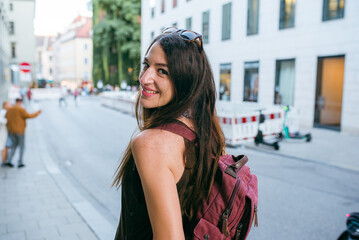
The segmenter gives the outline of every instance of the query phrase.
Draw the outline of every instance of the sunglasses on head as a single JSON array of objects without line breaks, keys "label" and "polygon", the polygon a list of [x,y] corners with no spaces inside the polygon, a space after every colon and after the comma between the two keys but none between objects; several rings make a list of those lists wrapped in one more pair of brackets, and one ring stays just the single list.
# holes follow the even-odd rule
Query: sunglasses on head
[{"label": "sunglasses on head", "polygon": [[183,29],[179,29],[175,27],[167,27],[161,32],[164,34],[178,33],[181,38],[182,39],[187,42],[192,42],[198,39],[199,45],[199,49],[201,53],[203,49],[202,42],[202,35],[196,32],[189,30]]}]

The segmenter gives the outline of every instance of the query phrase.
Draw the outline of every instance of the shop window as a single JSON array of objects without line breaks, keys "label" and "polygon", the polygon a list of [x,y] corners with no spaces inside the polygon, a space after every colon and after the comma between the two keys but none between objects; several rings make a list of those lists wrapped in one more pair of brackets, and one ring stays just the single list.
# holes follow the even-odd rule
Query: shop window
[{"label": "shop window", "polygon": [[243,101],[250,102],[257,102],[258,100],[259,74],[259,62],[257,61],[255,62],[246,62],[244,68],[245,66],[244,84],[244,88]]},{"label": "shop window", "polygon": [[220,80],[219,95],[219,99],[221,100],[230,101],[230,97],[231,77],[231,64],[229,63],[225,64],[221,64],[220,67]]},{"label": "shop window", "polygon": [[291,28],[294,27],[295,21],[295,10],[296,0],[281,0],[280,5],[280,16],[279,29]]},{"label": "shop window", "polygon": [[322,20],[324,21],[336,19],[344,18],[344,12],[345,4],[345,0],[324,0],[323,3],[323,13]]},{"label": "shop window", "polygon": [[294,104],[294,100],[295,78],[295,62],[294,58],[289,60],[277,60],[276,63],[276,68],[275,89],[274,104],[277,104],[293,106]]}]

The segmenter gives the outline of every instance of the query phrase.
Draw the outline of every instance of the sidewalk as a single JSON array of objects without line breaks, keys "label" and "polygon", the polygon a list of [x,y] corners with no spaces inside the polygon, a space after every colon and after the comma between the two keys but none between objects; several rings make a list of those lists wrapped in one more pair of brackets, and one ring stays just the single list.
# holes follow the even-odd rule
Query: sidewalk
[{"label": "sidewalk", "polygon": [[301,130],[302,133],[312,133],[312,140],[310,143],[293,140],[288,141],[284,140],[279,143],[280,147],[280,150],[276,151],[271,148],[263,146],[264,145],[257,146],[253,143],[246,144],[246,147],[254,150],[268,152],[268,153],[291,157],[299,160],[308,161],[339,167],[345,169],[359,172],[359,136],[330,130],[315,128],[305,130]]},{"label": "sidewalk", "polygon": [[[24,158],[26,167],[21,169],[4,167],[0,167],[0,240],[48,240],[85,240],[112,239],[116,231],[108,225],[101,215],[97,212],[93,208],[61,173],[54,161],[50,159],[49,155],[46,151],[45,142],[37,133],[36,120],[29,120],[26,135],[26,141]],[[17,152],[12,162],[17,166],[18,154]]]}]

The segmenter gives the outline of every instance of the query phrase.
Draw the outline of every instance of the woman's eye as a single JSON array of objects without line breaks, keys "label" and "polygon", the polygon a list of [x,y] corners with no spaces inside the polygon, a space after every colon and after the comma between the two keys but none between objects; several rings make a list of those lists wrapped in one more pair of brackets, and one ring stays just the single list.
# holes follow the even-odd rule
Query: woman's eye
[{"label": "woman's eye", "polygon": [[143,65],[143,69],[147,69],[149,67],[148,63],[144,62],[141,64]]},{"label": "woman's eye", "polygon": [[168,75],[168,72],[167,71],[163,69],[160,69],[158,70],[160,74]]}]

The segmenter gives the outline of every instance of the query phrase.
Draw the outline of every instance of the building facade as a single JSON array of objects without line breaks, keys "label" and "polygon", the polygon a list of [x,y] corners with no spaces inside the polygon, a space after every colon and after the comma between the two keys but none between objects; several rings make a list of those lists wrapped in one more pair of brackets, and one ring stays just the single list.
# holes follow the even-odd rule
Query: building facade
[{"label": "building facade", "polygon": [[[11,65],[11,75],[12,83],[16,85],[23,86],[27,86],[36,79],[36,59],[35,55],[36,49],[36,41],[34,33],[35,2],[35,0],[9,0],[10,9],[9,14],[9,26],[11,57],[10,63]],[[20,63],[30,64],[26,67],[31,71],[29,72],[24,72],[20,70]]]},{"label": "building facade", "polygon": [[55,64],[55,72],[56,70],[55,80],[58,78],[62,85],[70,89],[74,89],[81,86],[88,85],[91,87],[92,81],[92,40],[91,35],[92,23],[92,19],[88,17],[78,16],[68,28],[68,30],[64,33],[59,35],[55,43],[54,54],[56,63]]},{"label": "building facade", "polygon": [[7,96],[7,91],[9,87],[10,81],[9,71],[10,71],[10,52],[9,29],[9,14],[10,8],[9,10],[10,5],[8,0],[0,0],[0,106],[2,106],[2,102],[6,100]]},{"label": "building facade", "polygon": [[171,26],[193,30],[202,34],[202,41],[211,63],[218,91],[219,106],[238,104],[262,107],[270,105],[290,105],[299,111],[299,125],[306,127],[323,127],[359,134],[359,26],[359,0],[324,0],[316,1],[304,0],[300,1],[292,0],[262,1],[258,0],[232,1],[228,0],[152,0],[142,2],[142,41],[141,48],[142,56],[152,39],[166,27]]},{"label": "building facade", "polygon": [[54,48],[53,46],[56,38],[53,36],[37,36],[36,39],[36,60],[37,64],[36,69],[36,73],[37,83],[39,87],[42,87],[48,83],[52,84],[59,85],[59,82],[54,81],[55,67]]}]

